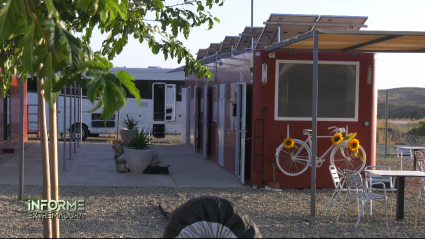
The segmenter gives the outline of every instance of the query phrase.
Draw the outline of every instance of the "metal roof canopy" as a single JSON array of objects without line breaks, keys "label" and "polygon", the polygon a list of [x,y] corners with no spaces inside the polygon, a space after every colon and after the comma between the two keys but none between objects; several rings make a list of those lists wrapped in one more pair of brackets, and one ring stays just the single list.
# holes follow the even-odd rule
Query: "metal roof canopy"
[{"label": "metal roof canopy", "polygon": [[384,52],[393,53],[398,52],[402,53],[425,52],[425,32],[405,31],[352,31],[330,30],[320,30],[312,31],[287,40],[282,41],[266,48],[265,51],[281,50],[292,51],[310,51],[314,49],[313,42],[314,44],[314,32],[317,32],[318,36],[318,51],[337,52]]},{"label": "metal roof canopy", "polygon": [[425,52],[425,32],[401,31],[352,31],[330,30],[315,30],[275,44],[269,47],[265,48],[266,52],[275,50],[294,51],[313,51],[313,64],[312,121],[312,153],[311,157],[312,161],[311,180],[311,216],[316,216],[316,168],[317,146],[317,109],[318,87],[318,52],[371,52],[369,53],[382,52],[392,53],[396,52],[411,53]]},{"label": "metal roof canopy", "polygon": [[357,16],[343,16],[325,15],[321,16],[317,15],[282,14],[272,13],[270,16],[268,21],[264,22],[266,25],[257,44],[256,49],[262,49],[268,46],[285,39],[288,39],[315,29],[349,30],[358,30],[362,27],[368,27],[364,24],[369,17]]}]

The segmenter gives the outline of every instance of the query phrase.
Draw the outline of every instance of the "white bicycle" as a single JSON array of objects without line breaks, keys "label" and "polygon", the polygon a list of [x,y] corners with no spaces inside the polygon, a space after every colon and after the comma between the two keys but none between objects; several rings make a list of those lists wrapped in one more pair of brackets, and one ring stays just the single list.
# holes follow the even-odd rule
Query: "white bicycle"
[{"label": "white bicycle", "polygon": [[[283,143],[277,148],[276,155],[276,164],[283,173],[290,176],[296,176],[306,171],[308,167],[312,164],[311,156],[312,138],[312,129],[304,129],[302,134],[307,135],[307,139],[304,142],[298,139],[293,139],[293,146],[289,148],[286,148]],[[330,152],[330,164],[336,166],[339,175],[343,176],[343,170],[346,169],[352,170],[360,172],[364,168],[366,161],[366,154],[363,148],[359,144],[356,152],[351,150],[349,144],[350,144],[349,140],[341,140],[341,142],[335,145],[331,145],[327,151],[320,157],[317,157],[316,162],[316,167],[320,167],[326,160],[324,157]],[[345,128],[337,128],[335,125],[327,129],[333,129],[331,133],[340,133],[341,135],[345,133]],[[317,138],[333,138],[333,136],[317,136]]]}]

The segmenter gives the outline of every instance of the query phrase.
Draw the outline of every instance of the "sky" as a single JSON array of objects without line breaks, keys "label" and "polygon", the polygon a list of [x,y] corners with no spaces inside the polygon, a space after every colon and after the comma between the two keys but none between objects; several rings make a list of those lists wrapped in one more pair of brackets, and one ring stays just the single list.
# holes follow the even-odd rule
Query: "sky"
[{"label": "sky", "polygon": [[[267,21],[271,13],[290,14],[331,15],[358,16],[365,16],[369,18],[366,22],[367,28],[361,28],[365,30],[416,31],[425,31],[425,0],[254,0],[253,26],[264,27],[263,21]],[[180,39],[195,57],[198,50],[209,47],[210,43],[219,43],[223,41],[225,36],[237,36],[244,30],[245,26],[251,26],[251,0],[225,0],[224,6],[214,6],[210,11],[212,15],[220,19],[220,23],[215,23],[213,29],[207,31],[208,25],[193,28],[187,41],[181,35]],[[376,58],[375,76],[378,83],[378,89],[388,89],[402,87],[425,87],[424,73],[425,61],[425,53],[377,53]],[[165,61],[161,52],[157,55],[152,54],[146,42],[141,44],[137,41],[131,38],[122,52],[111,62],[117,67],[146,68],[150,66],[159,66],[163,68],[176,68],[184,65],[172,59]],[[100,50],[101,42],[107,37],[95,31],[91,46],[94,51]],[[165,5],[173,5],[183,0],[166,0]]]}]

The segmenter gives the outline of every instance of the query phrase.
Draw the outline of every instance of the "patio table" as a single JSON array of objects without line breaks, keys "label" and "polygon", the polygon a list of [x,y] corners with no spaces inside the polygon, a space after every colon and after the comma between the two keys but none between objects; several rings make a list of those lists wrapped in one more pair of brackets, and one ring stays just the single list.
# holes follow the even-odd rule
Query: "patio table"
[{"label": "patio table", "polygon": [[415,156],[414,157],[414,170],[417,170],[417,158],[415,152],[421,150],[425,150],[425,147],[419,146],[402,146],[400,147],[401,146],[397,147],[397,148],[409,150],[411,151],[411,155]]},{"label": "patio table", "polygon": [[407,177],[425,177],[425,172],[418,171],[396,170],[362,170],[365,172],[376,175],[381,176],[387,176],[396,177],[398,178],[397,183],[397,200],[396,219],[399,220],[403,220],[404,218],[404,211],[405,179]]}]

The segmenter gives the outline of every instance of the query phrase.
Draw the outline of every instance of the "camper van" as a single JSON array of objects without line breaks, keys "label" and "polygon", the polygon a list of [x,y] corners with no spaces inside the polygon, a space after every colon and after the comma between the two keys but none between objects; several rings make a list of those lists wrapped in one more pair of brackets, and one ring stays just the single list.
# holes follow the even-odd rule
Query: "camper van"
[{"label": "camper van", "polygon": [[[121,109],[113,114],[105,124],[101,117],[102,107],[91,113],[88,112],[96,106],[90,102],[87,97],[85,88],[78,92],[73,88],[67,87],[66,94],[61,93],[57,102],[57,124],[58,133],[62,135],[75,128],[78,136],[80,131],[79,126],[81,121],[81,137],[83,141],[89,136],[98,136],[101,134],[106,134],[117,133],[122,128],[122,122],[127,116],[135,118],[139,123],[137,126],[139,129],[143,128],[154,136],[159,138],[163,137],[167,134],[181,134],[181,128],[182,107],[181,98],[181,92],[185,84],[185,79],[184,72],[169,72],[173,70],[158,67],[140,68],[127,68],[116,67],[111,69],[110,72],[125,71],[135,78],[135,85],[139,90],[141,97],[140,107],[132,94],[127,93],[127,104]],[[38,133],[37,100],[37,90],[35,80],[29,78],[27,82],[28,86],[28,128],[30,133]],[[46,116],[48,116],[48,106],[46,102]]]}]

